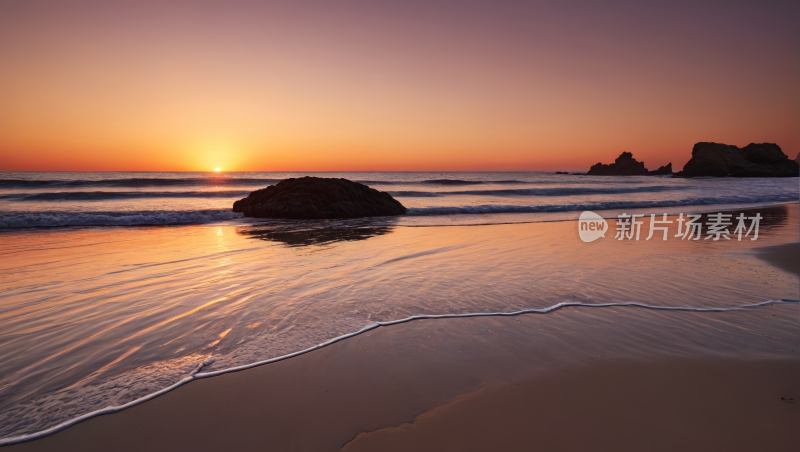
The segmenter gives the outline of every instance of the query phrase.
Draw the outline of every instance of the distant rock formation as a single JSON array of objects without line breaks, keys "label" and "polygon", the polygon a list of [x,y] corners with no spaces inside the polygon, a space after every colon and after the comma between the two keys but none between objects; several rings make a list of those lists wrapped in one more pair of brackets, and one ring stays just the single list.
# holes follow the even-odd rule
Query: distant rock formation
[{"label": "distant rock formation", "polygon": [[587,174],[588,175],[615,176],[644,175],[649,175],[649,171],[645,167],[643,162],[639,162],[632,157],[632,153],[628,152],[623,152],[615,161],[614,163],[607,165],[602,163],[598,163],[592,166]]},{"label": "distant rock formation", "polygon": [[797,162],[789,159],[777,144],[769,143],[756,144],[752,143],[743,148],[731,145],[707,142],[701,142],[694,145],[692,152],[692,157],[681,172],[677,173],[672,177],[694,177],[703,176],[726,177],[798,177],[800,173],[800,167]]},{"label": "distant rock formation", "polygon": [[405,214],[407,210],[403,205],[387,193],[376,190],[362,184],[339,178],[302,177],[283,180],[277,184],[253,192],[247,197],[233,203],[233,211],[244,213],[245,217],[266,218],[315,219],[352,218],[375,216],[391,216]]},{"label": "distant rock formation", "polygon": [[649,175],[653,176],[656,175],[669,175],[673,174],[672,166],[670,161],[666,166],[662,166],[657,169],[658,170],[649,171]]},{"label": "distant rock formation", "polygon": [[566,172],[556,171],[555,174],[567,175],[570,173]]}]

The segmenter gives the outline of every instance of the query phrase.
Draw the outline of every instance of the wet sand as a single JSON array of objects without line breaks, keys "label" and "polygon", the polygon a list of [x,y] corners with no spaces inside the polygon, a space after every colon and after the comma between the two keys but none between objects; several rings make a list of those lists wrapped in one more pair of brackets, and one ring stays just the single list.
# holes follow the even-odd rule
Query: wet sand
[{"label": "wet sand", "polygon": [[[636,308],[566,308],[550,314],[422,320],[378,328],[297,357],[242,371],[194,381],[155,399],[111,415],[98,416],[45,438],[8,447],[15,451],[96,450],[305,450],[450,450],[531,449],[538,441],[547,451],[591,445],[591,449],[658,449],[710,450],[710,444],[753,450],[796,450],[800,405],[784,402],[780,398],[800,400],[800,337],[797,326],[797,304],[789,303],[742,311],[709,313],[658,311]],[[768,335],[749,326],[762,318],[774,319]]]},{"label": "wet sand", "polygon": [[759,253],[757,256],[761,259],[781,269],[795,274],[800,276],[800,242],[795,242],[774,246],[766,247],[758,249]]},{"label": "wet sand", "polygon": [[493,450],[516,451],[540,450],[609,451],[709,451],[714,450],[737,451],[794,451],[800,449],[800,439],[795,428],[800,424],[800,361],[737,362],[730,361],[668,360],[656,362],[624,362],[599,364],[528,380],[520,384],[483,389],[461,397],[457,401],[423,414],[411,423],[362,434],[344,447],[343,451],[480,451]]}]

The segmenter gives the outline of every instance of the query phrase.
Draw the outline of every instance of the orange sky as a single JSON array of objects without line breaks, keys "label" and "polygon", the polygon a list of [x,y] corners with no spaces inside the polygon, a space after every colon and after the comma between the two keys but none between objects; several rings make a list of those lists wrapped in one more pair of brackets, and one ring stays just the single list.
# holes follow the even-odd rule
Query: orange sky
[{"label": "orange sky", "polygon": [[228,171],[423,170],[585,170],[596,161],[611,162],[621,151],[630,151],[652,169],[671,161],[680,170],[696,141],[714,141],[743,146],[751,142],[776,142],[794,159],[800,149],[800,34],[795,24],[800,8],[786,4],[715,2],[662,7],[648,2],[618,2],[603,6],[513,2],[338,2],[218,2],[161,2],[42,1],[0,2],[0,170],[59,170],[204,171],[219,167]]}]

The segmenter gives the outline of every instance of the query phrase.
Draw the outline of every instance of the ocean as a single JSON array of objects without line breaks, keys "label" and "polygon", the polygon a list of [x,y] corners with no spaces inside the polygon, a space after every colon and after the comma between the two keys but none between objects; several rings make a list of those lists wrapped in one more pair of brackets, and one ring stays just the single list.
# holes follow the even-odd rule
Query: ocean
[{"label": "ocean", "polygon": [[[166,388],[198,372],[220,371],[294,353],[374,325],[416,316],[506,313],[532,309],[547,310],[562,303],[582,305],[633,303],[664,308],[684,307],[702,317],[704,309],[736,309],[744,305],[797,297],[796,279],[752,258],[754,247],[798,240],[797,200],[800,195],[797,179],[674,179],[667,177],[596,177],[533,172],[210,173],[127,173],[117,172],[7,173],[0,173],[0,250],[3,256],[0,280],[0,438],[34,433],[96,410],[121,405]],[[348,178],[392,194],[410,210],[406,216],[364,219],[305,221],[244,218],[230,210],[232,202],[281,179],[306,175]],[[592,210],[609,219],[622,212],[650,214],[748,210],[758,208],[764,215],[759,241],[606,241],[585,244],[578,240],[574,221],[582,211]],[[796,323],[796,312],[790,310],[748,323],[748,328],[763,331]],[[651,327],[637,320],[619,332],[645,344]],[[733,350],[754,345],[736,337],[728,342]],[[757,344],[767,355],[773,344],[766,342]],[[656,312],[636,315],[654,320]]]},{"label": "ocean", "polygon": [[[341,172],[337,173],[312,173],[321,177],[341,177],[360,182],[391,194],[409,208],[408,215],[398,219],[382,219],[375,222],[402,225],[467,224],[556,220],[576,217],[574,213],[586,210],[666,209],[669,213],[694,208],[729,208],[798,201],[798,185],[796,179],[717,179],[713,178],[675,179],[663,176],[643,177],[608,177],[565,175],[540,172],[468,172],[446,173],[418,172]],[[282,179],[310,175],[305,173],[248,172],[230,173],[33,172],[19,173],[0,173],[0,229],[43,227],[117,226],[221,223],[238,224],[249,222],[229,209],[234,201]]]}]

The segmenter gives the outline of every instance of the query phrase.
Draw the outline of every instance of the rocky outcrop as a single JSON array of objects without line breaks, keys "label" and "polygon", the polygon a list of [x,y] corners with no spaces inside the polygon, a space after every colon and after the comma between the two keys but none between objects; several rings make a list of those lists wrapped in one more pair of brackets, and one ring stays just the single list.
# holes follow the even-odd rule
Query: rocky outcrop
[{"label": "rocky outcrop", "polygon": [[672,177],[696,177],[703,176],[726,177],[796,177],[800,175],[800,167],[796,161],[790,160],[777,144],[769,143],[756,144],[752,143],[743,148],[735,146],[708,142],[701,142],[694,145],[691,158],[684,167],[682,172],[677,173]]},{"label": "rocky outcrop", "polygon": [[648,175],[649,171],[645,167],[643,162],[639,162],[632,157],[632,153],[628,152],[623,152],[615,161],[614,163],[608,165],[600,163],[594,164],[586,175],[618,176],[641,175]]},{"label": "rocky outcrop", "polygon": [[673,174],[672,166],[670,161],[666,166],[662,166],[657,169],[658,170],[649,171],[649,175],[653,176],[658,175],[669,175]]},{"label": "rocky outcrop", "polygon": [[247,197],[235,202],[232,211],[244,213],[245,217],[266,218],[317,219],[354,218],[376,216],[389,216],[405,214],[407,210],[403,205],[387,193],[379,191],[362,184],[339,178],[302,177],[283,180],[277,184],[253,192]]}]

